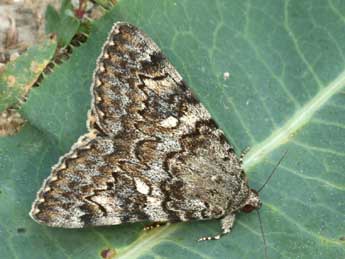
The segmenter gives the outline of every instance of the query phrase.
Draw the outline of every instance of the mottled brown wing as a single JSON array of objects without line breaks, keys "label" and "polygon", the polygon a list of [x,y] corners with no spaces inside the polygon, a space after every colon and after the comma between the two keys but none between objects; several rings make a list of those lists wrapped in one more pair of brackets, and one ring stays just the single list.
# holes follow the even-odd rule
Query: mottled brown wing
[{"label": "mottled brown wing", "polygon": [[218,129],[207,110],[195,99],[183,82],[180,76],[151,39],[135,27],[126,23],[116,23],[111,31],[98,60],[91,92],[93,98],[89,118],[90,133],[82,138],[59,162],[53,169],[52,174],[46,181],[40,192],[31,212],[32,217],[39,222],[53,226],[70,227],[81,227],[85,225],[109,225],[147,220],[152,221],[181,221],[200,219],[218,218],[241,207],[249,194],[247,181],[238,160],[224,136],[222,131]]}]

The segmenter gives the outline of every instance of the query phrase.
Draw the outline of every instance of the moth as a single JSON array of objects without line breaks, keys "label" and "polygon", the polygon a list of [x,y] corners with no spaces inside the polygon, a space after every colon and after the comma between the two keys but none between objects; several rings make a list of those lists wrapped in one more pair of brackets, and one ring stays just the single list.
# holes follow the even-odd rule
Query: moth
[{"label": "moth", "polygon": [[91,87],[92,100],[87,122],[88,132],[80,137],[67,154],[63,155],[52,169],[51,175],[45,180],[33,203],[30,215],[36,222],[53,227],[72,228],[82,228],[88,226],[114,225],[131,222],[176,222],[198,220],[221,219],[221,232],[213,236],[200,238],[200,240],[218,239],[223,235],[230,232],[235,220],[235,215],[241,210],[249,212],[262,206],[257,192],[248,186],[248,179],[234,150],[207,110],[193,95],[180,75],[163,54],[159,48],[144,32],[132,25],[124,22],[116,22],[112,28],[98,58]]}]

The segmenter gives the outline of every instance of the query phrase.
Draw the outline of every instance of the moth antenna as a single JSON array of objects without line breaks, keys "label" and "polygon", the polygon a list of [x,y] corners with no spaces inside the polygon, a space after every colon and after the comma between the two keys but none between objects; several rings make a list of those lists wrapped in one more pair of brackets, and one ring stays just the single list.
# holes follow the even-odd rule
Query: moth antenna
[{"label": "moth antenna", "polygon": [[276,165],[273,169],[271,173],[265,182],[257,191],[259,193],[265,186],[269,181],[273,175],[276,171],[276,170],[279,166],[282,161],[285,157],[288,151],[287,149]]},{"label": "moth antenna", "polygon": [[262,235],[264,246],[265,258],[268,259],[268,255],[267,246],[266,240],[263,229],[261,218],[260,214],[258,209],[256,209],[257,214],[258,216],[260,227],[260,228]]}]

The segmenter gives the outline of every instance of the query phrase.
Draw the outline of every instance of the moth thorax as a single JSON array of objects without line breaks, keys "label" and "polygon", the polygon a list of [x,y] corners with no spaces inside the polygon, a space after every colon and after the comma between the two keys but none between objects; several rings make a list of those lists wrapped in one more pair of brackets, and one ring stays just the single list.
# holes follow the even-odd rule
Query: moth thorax
[{"label": "moth thorax", "polygon": [[260,209],[262,205],[261,201],[259,197],[259,193],[255,190],[251,189],[250,192],[250,193],[246,201],[244,206],[243,206],[241,210],[244,212],[248,213],[256,209]]}]

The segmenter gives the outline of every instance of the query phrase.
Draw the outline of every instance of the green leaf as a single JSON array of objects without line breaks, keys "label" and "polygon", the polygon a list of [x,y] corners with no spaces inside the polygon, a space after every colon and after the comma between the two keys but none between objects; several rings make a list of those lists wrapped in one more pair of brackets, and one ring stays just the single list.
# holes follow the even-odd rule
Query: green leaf
[{"label": "green leaf", "polygon": [[[172,224],[146,233],[141,231],[142,225],[136,224],[84,229],[54,229],[36,224],[29,218],[28,213],[36,192],[50,172],[50,168],[86,130],[85,121],[90,102],[89,89],[96,58],[113,22],[123,20],[136,24],[154,39],[209,110],[238,152],[247,147],[251,148],[245,158],[244,165],[253,188],[258,190],[286,149],[288,153],[272,179],[260,194],[263,204],[260,211],[268,247],[269,258],[345,258],[345,179],[344,174],[345,104],[345,47],[343,43],[345,33],[344,4],[339,1],[305,1],[297,0],[233,1],[223,0],[209,1],[128,0],[120,2],[110,13],[94,24],[92,33],[87,43],[75,50],[71,58],[43,81],[40,87],[31,93],[23,112],[30,124],[16,137],[0,139],[0,230],[2,237],[0,252],[6,258],[100,258],[102,249],[115,249],[118,258],[262,258],[264,251],[258,220],[255,214],[239,214],[232,232],[218,241],[201,243],[195,242],[198,237],[219,232],[219,221]],[[224,77],[225,72],[229,73],[229,78]]]},{"label": "green leaf", "polygon": [[46,23],[46,33],[57,33],[59,45],[64,46],[68,45],[74,36],[77,32],[79,28],[80,24],[79,20],[75,18],[73,11],[73,7],[70,0],[63,0],[61,4],[60,12],[57,12],[53,6],[48,5],[45,15]]},{"label": "green leaf", "polygon": [[2,111],[10,106],[15,104],[27,94],[35,82],[50,61],[54,54],[56,49],[56,41],[53,39],[47,39],[37,45],[31,47],[23,54],[16,59],[5,66],[4,71],[0,73],[0,111]]}]

